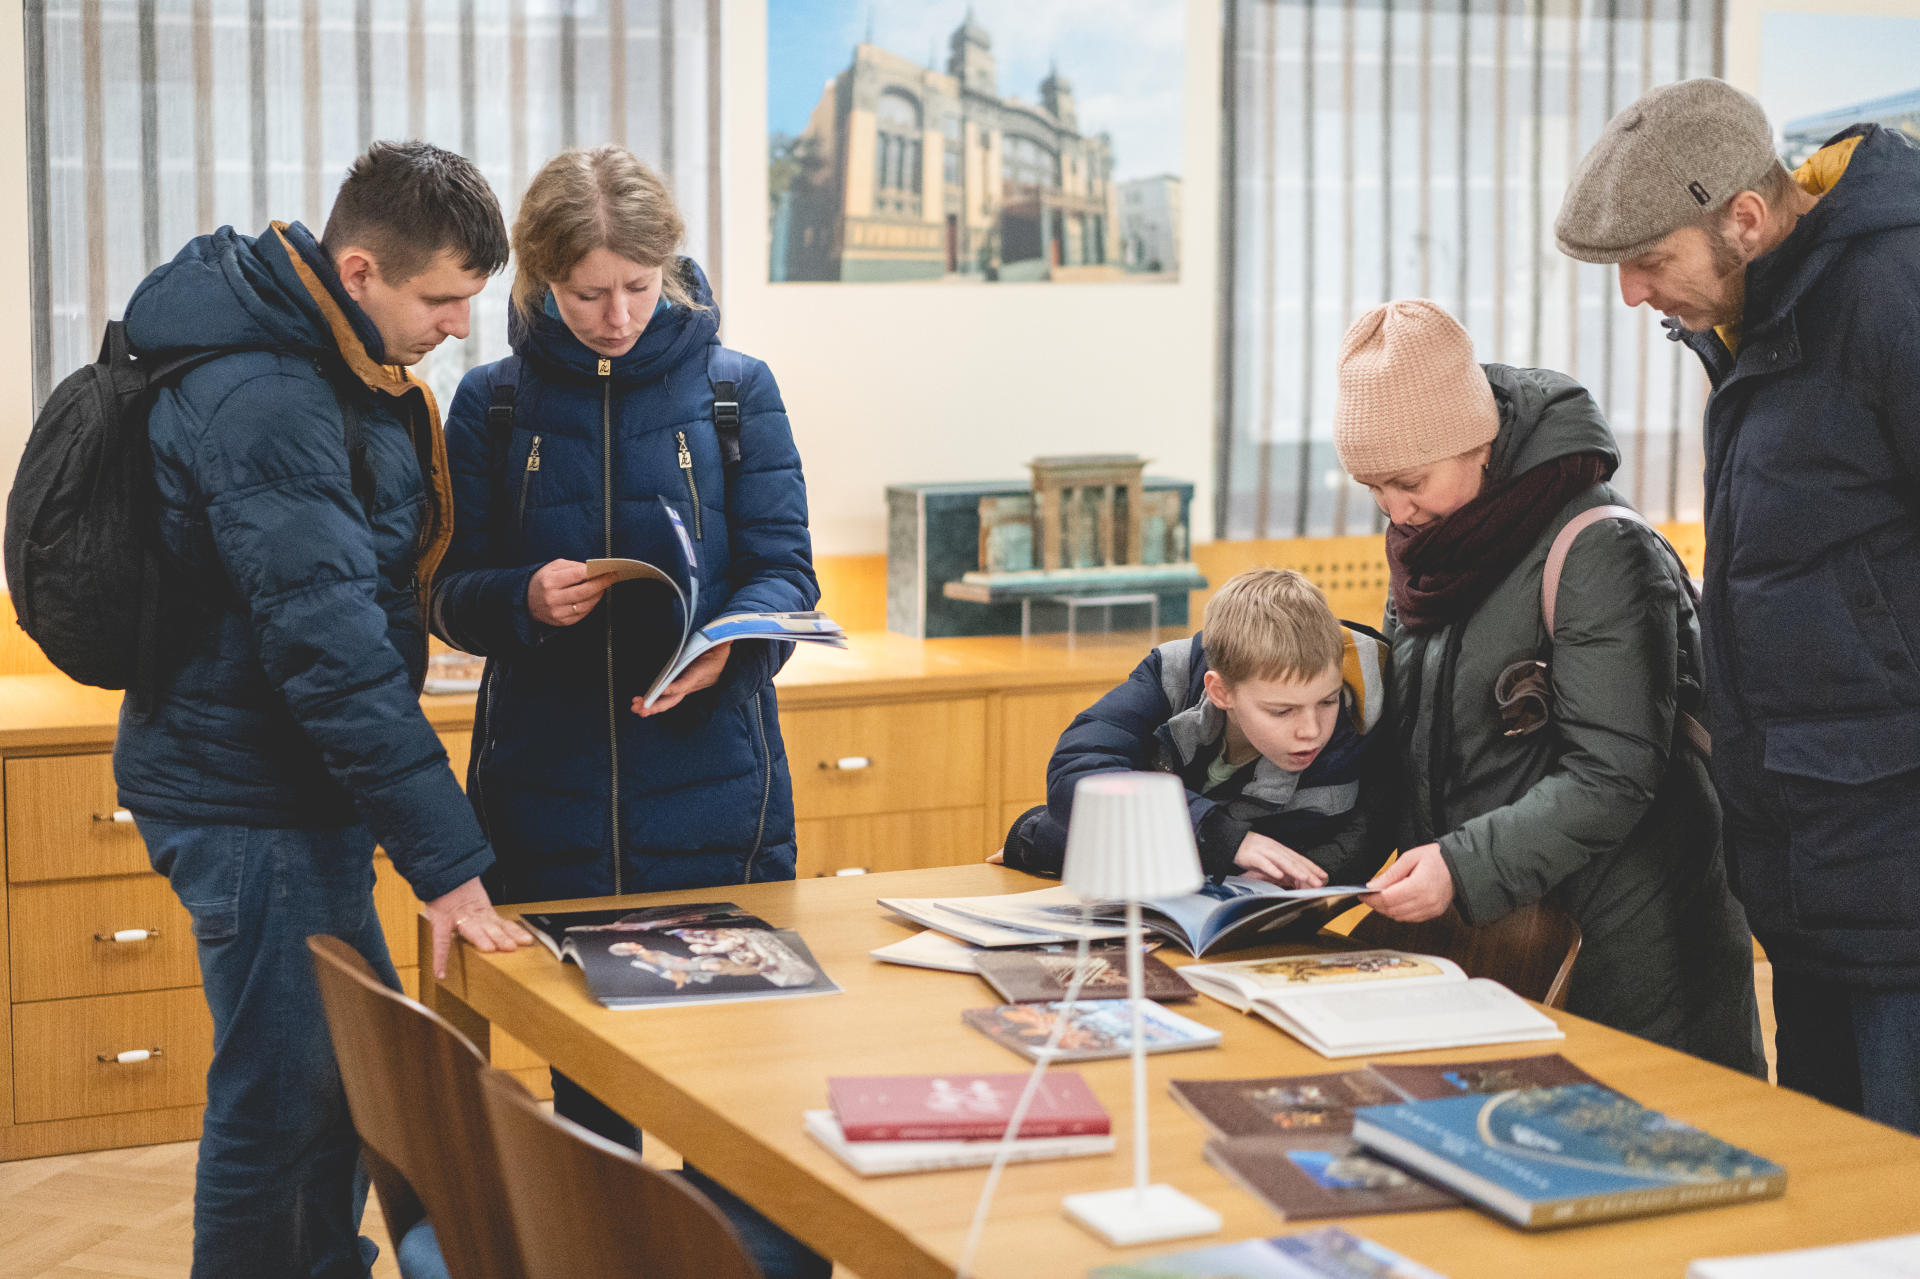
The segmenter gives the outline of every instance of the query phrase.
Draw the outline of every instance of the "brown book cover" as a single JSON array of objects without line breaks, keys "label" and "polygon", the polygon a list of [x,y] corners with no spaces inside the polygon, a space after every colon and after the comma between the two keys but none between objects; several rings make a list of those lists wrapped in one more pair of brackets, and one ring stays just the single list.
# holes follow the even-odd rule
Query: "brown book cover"
[{"label": "brown book cover", "polygon": [[[1013,952],[985,951],[975,958],[975,969],[1007,1003],[1051,1002],[1064,999],[1077,964],[1076,946],[1063,944],[1046,950],[1025,949]],[[1125,999],[1128,991],[1127,966],[1123,947],[1089,947],[1087,973],[1078,997],[1083,1000]],[[1148,999],[1168,1003],[1195,998],[1196,991],[1171,967],[1151,953],[1142,959],[1143,994]]]},{"label": "brown book cover", "polygon": [[[1057,1060],[1087,1060],[1127,1056],[1131,1052],[1133,1003],[1125,999],[1042,1004],[1014,1004],[962,1011],[963,1022],[1028,1059],[1037,1059],[1050,1036],[1056,1019],[1065,1011],[1066,1023],[1057,1046]],[[1144,1052],[1153,1053],[1213,1047],[1221,1041],[1221,1032],[1148,1001],[1141,1001]]]},{"label": "brown book cover", "polygon": [[1579,1084],[1596,1084],[1601,1082],[1560,1054],[1551,1053],[1481,1061],[1429,1064],[1372,1064],[1368,1070],[1413,1102],[1465,1095],[1481,1095],[1524,1089]]},{"label": "brown book cover", "polygon": [[1170,1081],[1173,1097],[1221,1139],[1289,1132],[1340,1135],[1350,1132],[1354,1107],[1397,1102],[1405,1098],[1367,1069],[1313,1075],[1240,1079]]},{"label": "brown book cover", "polygon": [[1461,1203],[1457,1197],[1357,1148],[1348,1136],[1295,1133],[1212,1139],[1205,1146],[1205,1157],[1231,1179],[1268,1204],[1286,1220],[1299,1220],[1454,1207]]}]

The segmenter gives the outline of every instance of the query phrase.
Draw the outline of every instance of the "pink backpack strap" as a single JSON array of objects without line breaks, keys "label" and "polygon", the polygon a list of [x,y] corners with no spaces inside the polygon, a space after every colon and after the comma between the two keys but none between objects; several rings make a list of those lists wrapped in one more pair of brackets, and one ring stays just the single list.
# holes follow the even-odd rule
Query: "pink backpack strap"
[{"label": "pink backpack strap", "polygon": [[[1581,533],[1596,523],[1612,519],[1626,520],[1652,529],[1651,524],[1637,511],[1622,505],[1603,505],[1582,511],[1567,523],[1556,536],[1550,547],[1542,576],[1542,612],[1548,638],[1551,644],[1555,627],[1557,590],[1565,561],[1573,543]],[[1677,729],[1702,756],[1712,756],[1711,737],[1704,725],[1691,714],[1679,712]],[[1657,531],[1653,531],[1672,554],[1672,548]],[[1689,581],[1686,588],[1691,595],[1692,589]]]}]

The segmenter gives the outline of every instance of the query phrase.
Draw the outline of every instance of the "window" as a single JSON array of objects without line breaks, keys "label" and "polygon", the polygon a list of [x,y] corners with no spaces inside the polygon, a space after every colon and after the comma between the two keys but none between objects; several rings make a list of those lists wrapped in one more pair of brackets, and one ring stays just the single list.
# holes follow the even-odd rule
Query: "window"
[{"label": "window", "polygon": [[1343,477],[1330,439],[1338,344],[1353,317],[1389,297],[1428,296],[1444,304],[1470,331],[1480,360],[1556,368],[1587,385],[1607,415],[1624,454],[1615,482],[1652,520],[1697,518],[1700,507],[1700,424],[1705,382],[1692,356],[1666,340],[1654,316],[1622,307],[1611,268],[1574,263],[1554,247],[1551,225],[1571,170],[1609,117],[1651,85],[1720,71],[1718,6],[1708,0],[1657,0],[1609,6],[1541,0],[1227,0],[1228,174],[1230,365],[1219,474],[1218,535],[1235,538],[1353,534],[1379,527],[1371,499]]},{"label": "window", "polygon": [[889,88],[882,91],[876,105],[876,176],[877,202],[882,212],[917,214],[920,205],[922,144],[921,135],[921,109],[917,100],[902,89]]},{"label": "window", "polygon": [[[688,254],[702,260],[718,242],[709,128],[718,121],[706,72],[714,37],[705,0],[616,0],[596,5],[527,3],[523,0],[145,0],[139,3],[31,0],[26,4],[33,338],[36,405],[65,373],[94,358],[105,321],[118,317],[137,282],[193,236],[229,223],[252,235],[275,219],[302,220],[318,235],[340,178],[355,155],[375,138],[421,137],[474,158],[491,182],[510,223],[531,174],[566,145],[624,144],[669,179],[688,223]],[[464,369],[506,354],[506,274],[476,299],[469,340],[446,343],[418,369],[446,405]]]},{"label": "window", "polygon": [[1057,189],[1060,185],[1059,161],[1056,153],[1035,140],[1017,134],[1006,134],[1002,146],[1002,175],[1004,183],[1047,187]]}]

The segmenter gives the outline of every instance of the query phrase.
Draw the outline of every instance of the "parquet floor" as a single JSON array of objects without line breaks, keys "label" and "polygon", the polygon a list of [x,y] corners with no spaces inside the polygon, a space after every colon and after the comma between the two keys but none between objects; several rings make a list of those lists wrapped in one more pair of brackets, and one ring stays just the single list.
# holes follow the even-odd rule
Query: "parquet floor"
[{"label": "parquet floor", "polygon": [[[0,1279],[179,1279],[188,1273],[191,1248],[191,1202],[196,1143],[177,1144],[96,1152],[0,1164]],[[374,1279],[398,1279],[376,1199],[370,1198],[362,1232],[379,1241],[384,1252],[373,1270]],[[1756,964],[1756,983],[1771,1067],[1773,1029],[1770,964]],[[648,1156],[676,1166],[679,1159],[650,1142]]]}]

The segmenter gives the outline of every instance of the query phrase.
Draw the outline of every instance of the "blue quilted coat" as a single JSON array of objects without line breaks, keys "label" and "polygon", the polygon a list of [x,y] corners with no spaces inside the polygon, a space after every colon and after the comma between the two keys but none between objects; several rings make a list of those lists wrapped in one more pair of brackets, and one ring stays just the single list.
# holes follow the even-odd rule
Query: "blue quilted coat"
[{"label": "blue quilted coat", "polygon": [[[604,361],[550,314],[512,326],[513,357],[469,372],[446,419],[456,514],[452,546],[433,590],[434,631],[458,648],[488,657],[475,724],[468,791],[498,856],[496,896],[511,902],[792,878],[795,853],[791,790],[772,679],[792,646],[738,641],[719,683],[662,714],[642,719],[630,710],[679,641],[680,615],[668,588],[648,581],[619,582],[586,620],[567,628],[548,628],[531,617],[526,594],[534,571],[551,560],[630,556],[676,571],[683,562],[661,500],[680,514],[700,561],[696,626],[728,612],[809,609],[817,600],[800,463],[777,386],[765,364],[727,352],[741,408],[740,461],[722,465],[709,365],[717,344],[718,314],[699,268],[683,258],[680,268],[700,306],[659,310],[628,354]],[[513,424],[502,467],[490,465],[488,413],[502,379],[514,381]]]}]

